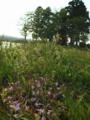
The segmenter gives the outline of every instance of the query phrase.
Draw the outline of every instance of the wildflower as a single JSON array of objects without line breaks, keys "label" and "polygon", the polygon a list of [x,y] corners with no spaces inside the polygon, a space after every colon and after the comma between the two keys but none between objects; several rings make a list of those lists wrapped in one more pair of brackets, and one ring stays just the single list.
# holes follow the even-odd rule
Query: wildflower
[{"label": "wildflower", "polygon": [[48,108],[50,106],[49,102],[46,106]]},{"label": "wildflower", "polygon": [[65,97],[64,93],[62,96],[65,98]]},{"label": "wildflower", "polygon": [[36,94],[35,91],[32,91],[32,95],[35,95]]},{"label": "wildflower", "polygon": [[9,100],[12,100],[13,97],[9,96],[7,96],[8,101]]},{"label": "wildflower", "polygon": [[42,116],[41,120],[46,120],[46,117],[44,116]]},{"label": "wildflower", "polygon": [[67,109],[67,107],[63,106],[61,106],[62,111],[63,110]]},{"label": "wildflower", "polygon": [[57,90],[60,90],[60,87],[57,87]]},{"label": "wildflower", "polygon": [[14,88],[11,86],[8,90],[11,92],[13,92]]},{"label": "wildflower", "polygon": [[72,85],[72,82],[68,83],[71,85]]},{"label": "wildflower", "polygon": [[8,110],[10,111],[9,112],[12,114],[14,111],[12,108]]},{"label": "wildflower", "polygon": [[40,115],[44,115],[44,109],[39,109],[39,111]]},{"label": "wildflower", "polygon": [[56,116],[56,113],[52,113],[52,116]]},{"label": "wildflower", "polygon": [[14,109],[16,111],[20,111],[20,106],[16,105],[17,106],[13,105],[10,105],[10,107]]},{"label": "wildflower", "polygon": [[49,91],[46,93],[49,95],[51,95],[51,92]]},{"label": "wildflower", "polygon": [[55,86],[58,86],[58,82],[55,82]]},{"label": "wildflower", "polygon": [[44,104],[40,103],[39,102],[39,106],[42,106]]},{"label": "wildflower", "polygon": [[16,120],[18,118],[18,114],[14,114],[13,116]]},{"label": "wildflower", "polygon": [[38,82],[38,80],[35,80],[35,82]]},{"label": "wildflower", "polygon": [[29,112],[29,106],[25,106],[25,112]]},{"label": "wildflower", "polygon": [[38,89],[40,87],[40,83],[38,81],[37,85]]},{"label": "wildflower", "polygon": [[4,98],[3,102],[7,102],[7,99]]},{"label": "wildflower", "polygon": [[9,106],[16,111],[20,111],[20,103],[17,102],[19,101],[16,101],[12,102],[13,103]]},{"label": "wildflower", "polygon": [[38,91],[35,93],[38,95],[41,93]]},{"label": "wildflower", "polygon": [[37,101],[35,100],[37,99],[32,97],[31,100],[32,102]]},{"label": "wildflower", "polygon": [[38,115],[39,114],[34,113],[35,119]]},{"label": "wildflower", "polygon": [[20,86],[20,81],[18,81],[16,82],[15,83],[16,86]]},{"label": "wildflower", "polygon": [[60,91],[59,94],[62,95],[62,91]]},{"label": "wildflower", "polygon": [[52,111],[53,110],[48,110],[47,114],[49,115]]},{"label": "wildflower", "polygon": [[7,92],[7,88],[5,88],[4,91]]},{"label": "wildflower", "polygon": [[49,89],[52,90],[51,86]]},{"label": "wildflower", "polygon": [[33,104],[37,107],[39,106],[39,103],[35,102],[37,103]]},{"label": "wildflower", "polygon": [[31,85],[31,88],[34,89],[34,87],[35,86]]},{"label": "wildflower", "polygon": [[54,99],[57,99],[58,94],[56,93],[54,93],[53,96]]},{"label": "wildflower", "polygon": [[17,105],[18,103],[18,101],[16,101],[12,102],[13,105]]}]

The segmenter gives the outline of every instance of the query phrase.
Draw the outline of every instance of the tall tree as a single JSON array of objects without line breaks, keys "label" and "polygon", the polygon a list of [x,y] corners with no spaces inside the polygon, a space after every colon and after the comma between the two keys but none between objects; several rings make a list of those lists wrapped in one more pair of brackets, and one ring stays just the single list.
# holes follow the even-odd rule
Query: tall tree
[{"label": "tall tree", "polygon": [[53,18],[54,20],[54,25],[55,29],[54,27],[55,31],[56,32],[57,32],[61,38],[61,39],[63,39],[58,42],[62,45],[67,45],[67,27],[66,23],[67,17],[66,15],[67,13],[65,8],[63,8],[59,11],[55,11],[57,12],[55,13]]},{"label": "tall tree", "polygon": [[41,18],[42,20],[42,15],[43,9],[41,6],[37,7],[34,13],[33,24],[32,23],[33,27],[32,30],[35,36],[36,35],[37,37],[36,40],[39,36],[41,39],[43,35],[42,31],[43,25],[42,26],[42,22]]},{"label": "tall tree", "polygon": [[87,10],[86,6],[85,6],[83,1],[81,0],[73,0],[69,2],[67,7],[65,7],[65,8],[67,12],[67,25],[68,33],[71,39],[71,44],[73,44],[76,40],[76,45],[79,40],[80,35],[85,33],[89,33],[90,20],[89,16],[89,12]]},{"label": "tall tree", "polygon": [[28,24],[28,20],[26,16],[21,18],[20,19],[19,26],[22,27],[18,30],[20,30],[21,35],[23,35],[26,42],[26,38],[29,34],[30,29]]},{"label": "tall tree", "polygon": [[54,25],[53,27],[53,21],[52,20],[53,14],[50,7],[48,7],[44,9],[40,6],[39,7],[38,6],[33,14],[33,16],[31,20],[31,15],[29,14],[27,14],[29,19],[29,24],[31,21],[31,24],[30,24],[32,27],[32,32],[34,36],[41,39],[42,40],[50,39],[48,40],[51,41],[52,41],[54,28],[53,29]]},{"label": "tall tree", "polygon": [[48,8],[44,9],[42,14],[43,18],[42,20],[43,22],[43,32],[46,39],[49,39],[49,41],[52,41],[54,32],[53,19],[52,21],[53,15],[53,14],[50,7],[46,7]]}]

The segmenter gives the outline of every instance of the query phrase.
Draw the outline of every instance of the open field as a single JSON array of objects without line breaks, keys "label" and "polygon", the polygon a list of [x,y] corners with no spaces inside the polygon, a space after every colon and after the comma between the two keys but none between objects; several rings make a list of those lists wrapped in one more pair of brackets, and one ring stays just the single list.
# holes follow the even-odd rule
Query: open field
[{"label": "open field", "polygon": [[37,42],[33,42],[33,41],[26,44],[21,43],[21,44],[15,47],[14,48],[11,44],[10,48],[6,49],[1,49],[0,52],[0,92],[1,90],[0,97],[0,120],[89,120],[90,116],[90,50],[81,50],[74,48],[67,47],[63,47],[52,42],[52,43],[46,42],[48,43]]}]

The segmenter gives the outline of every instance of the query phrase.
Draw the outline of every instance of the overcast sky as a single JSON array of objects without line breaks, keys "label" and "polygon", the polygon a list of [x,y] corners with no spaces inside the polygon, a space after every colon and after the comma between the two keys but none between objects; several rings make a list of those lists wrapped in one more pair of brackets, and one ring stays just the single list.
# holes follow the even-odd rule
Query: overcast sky
[{"label": "overcast sky", "polygon": [[[19,32],[17,24],[18,24],[19,18],[29,11],[34,11],[38,6],[42,6],[44,8],[49,7],[47,6],[51,7],[52,10],[58,10],[63,7],[67,6],[69,1],[72,1],[70,0],[0,0],[0,35],[9,35],[18,37],[22,37]],[[89,12],[90,14],[90,9],[89,4],[90,6],[90,0],[82,0],[85,4],[87,8],[87,9]]]}]

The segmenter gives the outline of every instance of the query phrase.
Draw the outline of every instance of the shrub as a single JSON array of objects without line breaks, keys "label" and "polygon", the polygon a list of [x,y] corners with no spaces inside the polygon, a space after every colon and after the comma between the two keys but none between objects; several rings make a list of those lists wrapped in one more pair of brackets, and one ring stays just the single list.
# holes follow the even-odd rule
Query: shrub
[{"label": "shrub", "polygon": [[85,45],[89,48],[90,48],[90,44]]},{"label": "shrub", "polygon": [[86,43],[84,42],[80,42],[79,46],[82,48],[85,48],[86,47]]}]

